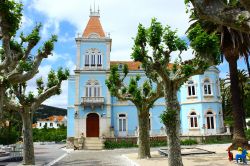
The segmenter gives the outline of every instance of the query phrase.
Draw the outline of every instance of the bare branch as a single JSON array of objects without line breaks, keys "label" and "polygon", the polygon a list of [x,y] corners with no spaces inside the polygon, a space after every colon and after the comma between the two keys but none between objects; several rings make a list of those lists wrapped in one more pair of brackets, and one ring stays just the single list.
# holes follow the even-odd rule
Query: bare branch
[{"label": "bare branch", "polygon": [[44,101],[52,96],[56,95],[57,93],[58,95],[58,90],[60,90],[61,84],[61,82],[58,83],[58,84],[46,90],[35,98],[35,103],[34,101],[31,107],[32,112],[33,111],[37,110],[37,109]]},{"label": "bare branch", "polygon": [[17,65],[16,69],[11,72],[7,77],[8,80],[13,83],[18,83],[27,82],[25,81],[29,80],[34,77],[34,75],[38,73],[38,69],[41,63],[44,58],[47,58],[47,55],[44,53],[42,52],[38,54],[35,59],[33,63],[33,66],[32,70],[29,71],[23,74],[24,73],[19,72],[17,68],[19,67]]}]

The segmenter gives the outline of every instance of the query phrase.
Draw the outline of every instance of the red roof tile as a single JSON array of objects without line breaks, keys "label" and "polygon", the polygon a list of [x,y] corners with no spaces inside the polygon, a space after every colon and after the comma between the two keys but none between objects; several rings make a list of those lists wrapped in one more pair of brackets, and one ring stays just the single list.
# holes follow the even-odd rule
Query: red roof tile
[{"label": "red roof tile", "polygon": [[[131,61],[112,61],[110,62],[110,66],[112,66],[122,64],[127,64],[128,65],[128,69],[131,70],[142,70],[141,66],[141,62],[135,61],[137,62]],[[171,69],[173,66],[173,64],[168,64],[168,65]]]},{"label": "red roof tile", "polygon": [[88,38],[91,33],[96,33],[101,37],[105,37],[105,34],[99,19],[99,16],[90,16],[90,18],[86,27],[83,33],[83,37]]}]

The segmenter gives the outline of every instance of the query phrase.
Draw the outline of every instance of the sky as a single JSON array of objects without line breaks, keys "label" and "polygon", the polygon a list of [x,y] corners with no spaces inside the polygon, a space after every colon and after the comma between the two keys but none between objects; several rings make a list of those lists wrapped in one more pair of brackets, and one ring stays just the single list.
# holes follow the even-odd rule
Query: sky
[{"label": "sky", "polygon": [[[136,35],[138,23],[142,23],[146,27],[150,26],[150,21],[154,17],[164,25],[168,25],[177,30],[180,37],[185,37],[185,32],[190,24],[188,16],[185,9],[184,0],[172,1],[174,0],[125,0],[69,0],[22,0],[24,7],[23,11],[22,24],[19,32],[29,33],[37,23],[42,23],[41,35],[42,39],[37,48],[44,42],[49,39],[52,34],[56,34],[58,37],[58,41],[55,45],[53,55],[44,60],[39,68],[39,74],[37,74],[35,78],[28,82],[29,90],[36,92],[36,85],[35,80],[42,76],[46,81],[48,72],[52,69],[57,70],[60,66],[69,68],[72,75],[76,62],[76,48],[75,37],[82,34],[89,18],[89,14],[90,6],[97,9],[99,5],[100,13],[100,19],[105,33],[109,33],[112,40],[111,60],[130,60],[131,49],[133,45],[133,39]],[[67,81],[62,82],[62,91],[61,95],[51,97],[42,104],[63,108],[67,108]],[[221,72],[219,76],[225,77],[228,71],[228,64],[225,62],[218,66]],[[189,49],[181,55],[183,60],[191,59],[193,57],[191,48]],[[245,68],[244,60],[239,60],[239,68]],[[177,54],[173,54],[173,61]],[[34,50],[33,54],[37,53]]]}]

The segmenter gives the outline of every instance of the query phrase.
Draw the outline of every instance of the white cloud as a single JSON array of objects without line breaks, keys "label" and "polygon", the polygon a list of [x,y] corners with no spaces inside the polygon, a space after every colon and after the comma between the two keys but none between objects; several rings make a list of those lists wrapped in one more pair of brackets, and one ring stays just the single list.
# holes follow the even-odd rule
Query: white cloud
[{"label": "white cloud", "polygon": [[[187,51],[183,51],[181,55],[182,61],[189,60],[194,58],[194,54],[193,53],[192,54],[193,50],[192,48],[188,48]],[[176,59],[177,58],[178,59],[179,52],[174,52],[171,56],[171,63],[173,63]]]},{"label": "white cloud", "polygon": [[[108,0],[102,1],[100,0],[95,3],[99,4],[101,12],[101,21],[105,32],[110,32],[113,43],[112,49],[115,52],[111,52],[111,59],[115,60],[119,60],[118,58],[122,57],[125,59],[130,59],[130,54],[133,43],[132,37],[135,37],[137,31],[137,27],[139,23],[141,23],[146,26],[150,26],[150,21],[152,17],[156,17],[164,25],[170,25],[174,29],[178,28],[178,34],[183,36],[189,24],[188,21],[188,14],[185,13],[185,6],[183,1],[174,1],[158,0],[157,2],[149,0],[141,0],[135,1],[131,0],[123,1],[112,0]],[[77,28],[75,34],[82,33],[86,25],[89,18],[89,9],[90,5],[94,5],[92,0],[70,0],[72,1],[64,0],[34,0],[30,2],[31,9],[34,9],[46,15],[50,23],[54,23],[58,26],[61,21],[67,21]],[[48,32],[47,28],[45,28],[44,33],[45,36]],[[62,41],[65,40],[61,37]],[[118,55],[115,53],[121,53]]]},{"label": "white cloud", "polygon": [[51,19],[48,20],[43,24],[41,32],[42,40],[46,40],[52,36],[50,35],[58,35],[60,31],[60,25],[59,27],[60,23],[57,21],[55,21]]},{"label": "white cloud", "polygon": [[[169,25],[174,29],[178,28],[178,35],[183,36],[186,30],[189,25],[188,20],[188,14],[185,13],[184,1],[175,1],[157,0],[159,1],[143,0],[134,1],[130,0],[125,1],[109,0],[102,1],[100,0],[96,0],[96,4],[99,4],[101,12],[101,22],[106,33],[110,32],[112,40],[112,45],[111,60],[130,60],[131,49],[133,45],[132,37],[135,37],[138,24],[141,23],[147,27],[150,23],[152,17],[156,17],[164,25]],[[58,38],[59,42],[66,42],[74,39],[75,36],[68,36],[66,28],[63,32],[59,24],[64,21],[68,22],[76,28],[75,34],[82,33],[89,19],[89,6],[93,4],[93,0],[49,0],[33,0],[28,2],[29,10],[35,10],[46,16],[46,20],[42,30],[42,38],[47,39],[50,34],[59,34],[59,32],[66,33]],[[67,107],[67,81],[62,83],[62,94],[51,98],[46,101],[45,104],[61,107]],[[56,62],[58,59],[65,58],[65,66],[69,68],[72,74],[76,64],[68,56],[70,55],[60,55],[54,52],[54,56],[47,59],[50,62]],[[191,50],[189,50],[183,54],[183,60],[187,59],[191,57]],[[75,47],[74,42],[72,42],[72,46]],[[45,76],[47,74],[41,73]],[[174,57],[177,54],[173,54]]]},{"label": "white cloud", "polygon": [[21,28],[20,29],[22,30],[30,27],[34,25],[34,24],[33,20],[28,17],[24,15],[23,14],[21,21]]}]

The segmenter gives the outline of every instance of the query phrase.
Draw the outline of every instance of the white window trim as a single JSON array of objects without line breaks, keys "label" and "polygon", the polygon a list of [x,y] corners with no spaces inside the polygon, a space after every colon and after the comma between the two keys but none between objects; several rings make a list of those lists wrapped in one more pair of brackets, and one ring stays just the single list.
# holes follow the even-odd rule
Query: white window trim
[{"label": "white window trim", "polygon": [[[187,98],[189,99],[193,98],[197,98],[197,83],[194,82],[194,80],[188,80],[185,85],[186,85],[186,90],[187,88],[186,94],[187,92]],[[195,95],[189,95],[189,91],[188,88],[194,86]],[[189,81],[193,81],[193,84],[188,84]],[[192,91],[192,88],[191,89]]]},{"label": "white window trim", "polygon": [[[200,116],[195,110],[191,110],[188,114],[187,118],[188,116],[188,122],[189,128],[190,130],[195,129],[199,129],[199,122]],[[191,121],[190,123],[191,118],[192,118],[195,117],[197,118],[197,127],[191,127]],[[195,115],[191,115],[192,112],[193,114],[193,112],[197,114]]]},{"label": "white window trim", "polygon": [[[202,89],[204,98],[205,97],[209,97],[214,95],[213,92],[213,81],[212,83],[211,79],[207,78],[205,78],[202,83]],[[210,88],[211,94],[205,94],[205,88],[204,90],[205,86],[204,88],[205,84],[206,86],[210,85]],[[210,81],[208,82],[210,83],[205,83],[206,80]]]},{"label": "white window trim", "polygon": [[[83,56],[84,58],[84,69],[102,69],[104,65],[103,62],[104,55],[99,49],[95,48],[91,48],[87,50],[86,50]],[[98,65],[100,61],[97,60],[99,60],[98,57],[102,58],[101,59],[101,65]],[[86,58],[88,55],[88,63],[87,65]]]},{"label": "white window trim", "polygon": [[[85,85],[84,87],[84,95],[82,96],[88,97],[103,97],[102,94],[102,87],[99,82],[100,81],[94,80],[88,80]],[[96,96],[94,92],[95,92],[95,88],[99,88],[99,95]],[[90,95],[89,91],[90,93],[89,89],[91,89],[91,96]],[[96,81],[98,84],[99,85],[95,85]],[[90,83],[90,85],[86,85],[86,84]],[[88,93],[87,95],[87,91],[88,89]],[[97,89],[97,93],[98,95],[98,91]]]},{"label": "white window trim", "polygon": [[[205,122],[206,126],[206,129],[209,130],[216,130],[217,126],[216,119],[216,114],[212,109],[208,109],[205,113],[204,118],[205,116],[205,120],[206,124]],[[212,129],[210,129],[212,128],[208,129],[207,122],[207,117],[213,117],[214,124],[214,128]],[[207,114],[208,112],[212,112],[214,114]]]},{"label": "white window trim", "polygon": [[[119,127],[119,119],[120,119],[119,115],[121,114],[125,114],[126,118],[125,117],[126,121],[126,131],[125,132],[127,137],[128,135],[128,114],[124,112],[121,112],[117,113],[117,130],[118,134],[117,132],[119,138],[119,131],[120,133],[119,129],[120,125]],[[124,135],[124,137],[125,137],[125,136]]]}]

